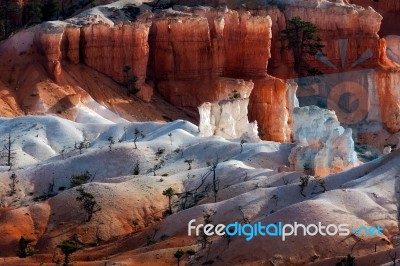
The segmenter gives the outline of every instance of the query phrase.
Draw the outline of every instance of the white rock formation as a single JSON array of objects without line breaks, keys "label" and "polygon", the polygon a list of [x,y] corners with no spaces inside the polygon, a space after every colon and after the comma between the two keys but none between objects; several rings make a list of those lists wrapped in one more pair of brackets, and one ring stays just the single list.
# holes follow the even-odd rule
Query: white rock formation
[{"label": "white rock formation", "polygon": [[296,146],[292,150],[289,159],[292,168],[297,171],[303,171],[308,168],[312,169],[314,175],[323,176],[348,169],[357,165],[358,161],[354,148],[354,142],[352,138],[352,130],[343,128],[338,121],[335,112],[314,106],[306,106],[308,107],[295,108],[293,115],[293,126],[294,138],[296,142]]},{"label": "white rock formation", "polygon": [[259,141],[258,132],[257,121],[249,123],[248,118],[248,108],[249,98],[241,99],[237,99],[225,100],[213,103],[207,102],[198,107],[200,116],[200,121],[199,126],[200,136],[206,137],[215,135],[230,139],[245,138],[251,141]]}]

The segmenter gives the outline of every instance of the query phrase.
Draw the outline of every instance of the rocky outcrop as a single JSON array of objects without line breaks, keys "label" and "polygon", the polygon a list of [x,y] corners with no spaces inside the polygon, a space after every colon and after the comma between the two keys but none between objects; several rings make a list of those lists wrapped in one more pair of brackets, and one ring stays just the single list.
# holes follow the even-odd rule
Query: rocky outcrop
[{"label": "rocky outcrop", "polygon": [[[238,79],[220,78],[216,78],[211,80],[200,81],[194,84],[187,81],[163,82],[158,85],[161,93],[168,101],[174,105],[191,110],[205,102],[213,102],[231,98],[236,94],[247,98],[249,97],[254,85],[253,83]],[[192,95],[187,93],[192,89]]]},{"label": "rocky outcrop", "polygon": [[54,26],[50,24],[43,24],[39,31],[37,33],[35,37],[35,42],[38,49],[44,56],[45,60],[44,64],[49,74],[56,80],[60,77],[62,69],[61,68],[61,62],[62,58],[61,49],[61,44],[63,36],[63,27],[58,26]]},{"label": "rocky outcrop", "polygon": [[[248,12],[241,11],[237,12],[210,8],[178,8],[186,15],[175,13],[172,19],[170,14],[158,18],[151,30],[150,45],[155,52],[150,62],[154,62],[155,78],[158,82],[158,90],[174,104],[186,108],[192,108],[203,99],[204,88],[212,87],[214,77],[218,75],[239,78],[250,79],[255,83],[249,106],[249,116],[251,121],[258,120],[260,132],[264,139],[286,142],[291,140],[291,113],[288,108],[290,104],[285,81],[268,77],[266,70],[273,75],[285,79],[296,75],[293,70],[293,57],[283,48],[279,37],[280,33],[286,26],[286,19],[298,16],[317,25],[324,44],[327,64],[313,57],[308,57],[306,62],[327,74],[359,69],[374,68],[379,65],[380,51],[379,29],[381,16],[372,10],[338,3],[329,3],[322,1],[310,1],[308,5],[296,1],[281,9],[274,7],[265,7],[254,9],[248,6]],[[270,54],[258,47],[263,47],[261,40],[255,41],[252,46],[237,46],[231,33],[234,24],[241,32],[235,34],[246,41],[248,35],[243,29],[243,21],[247,21],[252,17],[270,17],[272,26],[269,34],[274,37],[266,44],[271,47],[271,58],[268,62],[259,58]],[[243,59],[252,69],[239,68]],[[185,76],[192,80],[202,79],[193,86],[191,82],[185,81]],[[168,33],[165,19],[169,20],[170,30]],[[201,60],[200,51],[208,55]],[[191,47],[183,46],[185,42],[191,43]],[[229,51],[225,47],[237,47]],[[201,29],[192,33],[194,27]],[[253,55],[246,58],[246,53]],[[181,30],[180,36],[176,31]],[[196,18],[188,14],[195,14]],[[263,34],[258,33],[258,38]],[[186,73],[181,69],[187,69]],[[162,38],[160,35],[169,37]],[[178,23],[179,27],[173,25]]]},{"label": "rocky outcrop", "polygon": [[400,90],[399,92],[400,84],[400,69],[393,69],[391,70],[381,70],[377,72],[377,84],[378,82],[377,90],[379,93],[380,102],[380,106],[382,114],[382,121],[389,132],[394,133],[400,131]]},{"label": "rocky outcrop", "polygon": [[[254,16],[270,16],[272,23],[272,29],[271,58],[268,69],[268,73],[276,77],[284,79],[297,76],[293,70],[293,56],[283,47],[280,37],[280,31],[286,28],[286,21],[297,16],[306,21],[314,23],[318,28],[318,34],[321,38],[325,47],[323,50],[332,65],[328,65],[315,58],[310,56],[306,58],[307,62],[313,67],[318,69],[325,74],[339,72],[349,68],[362,56],[367,52],[368,56],[361,67],[375,67],[378,65],[379,53],[379,38],[378,33],[381,24],[382,16],[370,8],[364,8],[353,5],[349,5],[342,1],[327,1],[323,0],[303,1],[274,0],[260,1],[238,0],[236,1],[203,1],[203,4],[214,6],[227,4],[229,8],[247,10]],[[342,63],[342,56],[340,50],[343,40],[346,40],[346,62]],[[199,5],[190,0],[185,1],[180,1],[180,5]]]},{"label": "rocky outcrop", "polygon": [[[382,17],[372,9],[357,8],[353,6],[339,5],[334,5],[323,8],[319,8],[315,9],[311,8],[295,7],[285,9],[284,14],[287,20],[297,16],[318,26],[318,34],[321,38],[325,46],[322,51],[331,64],[326,64],[320,59],[316,57],[305,57],[308,63],[325,74],[336,73],[360,68],[373,68],[378,65],[379,55],[379,38],[378,34]],[[293,64],[292,57],[290,55],[285,63],[290,68]],[[358,60],[364,56],[365,57],[361,64],[357,64]],[[281,45],[276,37],[277,44],[273,41],[273,45]],[[279,73],[274,74],[273,70],[272,75],[280,77]],[[283,30],[283,27],[278,30]]]},{"label": "rocky outcrop", "polygon": [[[157,86],[160,93],[174,104],[182,107],[194,109],[204,101],[216,101],[226,98],[223,94],[220,98],[219,92],[221,87],[220,77],[241,78],[249,79],[266,76],[268,60],[270,56],[271,22],[269,16],[252,16],[247,12],[240,13],[235,11],[220,9],[201,8],[184,10],[192,13],[179,13],[178,17],[174,14],[164,13],[154,20],[150,37],[150,44],[152,52],[150,66],[154,78],[157,82]],[[232,87],[230,91],[236,88]]]},{"label": "rocky outcrop", "polygon": [[397,24],[392,22],[399,21],[400,17],[399,10],[400,12],[400,2],[396,0],[375,1],[371,0],[348,0],[350,3],[365,7],[371,7],[378,12],[383,16],[382,26],[380,31],[380,35],[384,37],[391,34],[400,35],[400,30]]},{"label": "rocky outcrop", "polygon": [[[285,142],[292,141],[292,133],[291,129],[293,100],[295,93],[285,80],[296,75],[293,69],[293,57],[282,45],[279,35],[285,27],[288,19],[298,16],[317,25],[324,45],[325,57],[306,57],[307,63],[327,74],[339,74],[348,77],[355,71],[378,68],[379,64],[389,66],[391,61],[383,56],[385,42],[392,56],[396,55],[396,48],[389,38],[385,41],[379,39],[378,33],[382,17],[372,9],[347,4],[343,1],[326,1],[322,0],[302,1],[229,1],[228,6],[238,10],[231,10],[225,7],[189,7],[179,6],[151,14],[135,7],[140,14],[128,20],[121,8],[108,6],[63,22],[46,23],[37,28],[35,42],[44,58],[46,69],[56,81],[60,78],[64,64],[78,64],[83,63],[124,85],[131,76],[139,77],[135,85],[140,89],[137,96],[146,101],[150,101],[153,93],[153,87],[172,104],[189,112],[197,118],[197,107],[205,102],[216,102],[227,98],[235,91],[243,95],[249,90],[245,83],[251,80],[255,85],[249,101],[249,117],[251,121],[257,120],[264,139]],[[379,100],[376,88],[369,83],[373,78],[367,70],[364,76],[356,76],[360,86],[368,89],[369,98],[375,100],[367,107],[376,114],[381,114],[375,109]],[[219,5],[220,1],[203,1],[203,4]],[[194,5],[199,2],[182,1],[180,4]],[[122,71],[125,65],[130,65],[131,69],[126,72]],[[342,123],[342,113],[337,112],[339,119]],[[386,116],[382,120],[389,121]]]},{"label": "rocky outcrop", "polygon": [[[109,25],[104,23],[91,24],[81,27],[75,25],[64,23],[46,23],[41,25],[36,34],[36,45],[46,60],[45,64],[49,73],[57,80],[61,73],[62,69],[61,63],[63,59],[75,64],[81,62],[110,77],[121,84],[125,84],[130,77],[136,76],[138,80],[136,81],[135,86],[141,90],[135,95],[146,101],[150,101],[153,93],[153,89],[145,83],[149,53],[148,36],[149,30],[151,23],[145,22],[136,22],[128,24]],[[131,68],[127,73],[122,70],[125,65],[129,65]]]},{"label": "rocky outcrop", "polygon": [[334,112],[326,109],[322,109],[315,106],[294,108],[293,119],[294,119],[293,126],[294,138],[296,145],[292,150],[289,159],[292,168],[297,171],[307,171],[312,170],[312,174],[319,176],[326,176],[332,173],[339,172],[353,167],[359,163],[354,149],[354,142],[352,138],[352,130],[343,128],[340,124]]},{"label": "rocky outcrop", "polygon": [[291,142],[291,120],[294,100],[296,93],[296,88],[288,84],[283,80],[272,77],[265,77],[267,78],[254,80],[255,86],[252,95],[250,96],[249,113],[249,117],[251,121],[256,120],[259,124],[259,131],[262,139],[272,140],[282,142]]},{"label": "rocky outcrop", "polygon": [[[229,99],[224,100],[212,103],[208,102],[203,103],[198,107],[200,119],[199,128],[200,136],[206,137],[215,135],[223,137],[227,139],[235,139],[242,138],[253,141],[261,140],[259,139],[257,127],[257,121],[249,124],[248,115],[248,108],[249,100],[248,95],[243,97],[235,93],[234,96]],[[253,85],[251,82],[251,88]]]}]

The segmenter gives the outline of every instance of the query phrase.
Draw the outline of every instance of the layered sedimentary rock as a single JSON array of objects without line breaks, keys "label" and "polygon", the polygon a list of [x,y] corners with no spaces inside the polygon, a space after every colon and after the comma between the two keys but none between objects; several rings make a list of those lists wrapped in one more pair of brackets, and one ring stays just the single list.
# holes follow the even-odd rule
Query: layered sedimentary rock
[{"label": "layered sedimentary rock", "polygon": [[[379,64],[380,49],[379,30],[381,16],[372,10],[338,3],[329,3],[325,1],[295,2],[287,3],[284,10],[274,7],[251,8],[245,1],[251,16],[246,12],[240,11],[236,14],[222,9],[198,8],[179,8],[186,15],[176,14],[174,18],[162,17],[152,25],[151,50],[155,51],[150,62],[159,62],[160,67],[155,63],[155,78],[158,82],[158,88],[162,95],[178,106],[193,108],[195,103],[202,102],[204,87],[210,87],[210,81],[217,75],[250,79],[255,83],[249,106],[250,121],[259,121],[260,132],[266,139],[280,141],[290,141],[291,129],[290,130],[291,114],[288,110],[289,101],[285,82],[268,77],[266,70],[273,75],[285,79],[296,75],[293,70],[293,58],[287,50],[283,49],[279,36],[281,31],[286,27],[286,19],[298,16],[317,25],[325,47],[326,61],[312,57],[305,58],[309,64],[327,74],[359,69],[374,68]],[[271,17],[272,27],[269,34],[274,37],[263,46],[260,37],[264,31],[258,32],[253,39],[241,25],[251,17]],[[232,32],[246,42],[252,43],[252,45],[238,45],[232,37]],[[193,86],[184,81],[185,77],[196,81],[199,77],[202,81]],[[270,54],[262,49],[270,45],[272,58],[268,61],[264,61]],[[240,68],[243,59],[251,69]],[[186,73],[179,69],[181,65],[188,69]],[[199,61],[201,50],[206,57]],[[187,42],[191,43],[191,49],[182,44]],[[201,16],[195,19],[190,14]],[[161,34],[170,37],[153,36]],[[235,33],[233,25],[238,25]],[[194,27],[200,29],[192,33]],[[168,23],[170,31],[166,31]],[[227,46],[235,48],[227,50]],[[180,36],[176,31],[180,29]]]},{"label": "layered sedimentary rock", "polygon": [[[210,80],[200,81],[197,83],[191,84],[188,82],[182,81],[178,81],[171,83],[166,82],[161,84],[162,93],[167,100],[177,106],[182,107],[188,107],[193,108],[198,106],[205,102],[213,102],[228,99],[235,94],[248,98],[249,97],[254,85],[251,81],[246,81],[238,79],[231,79],[222,77]],[[192,94],[188,94],[188,90],[193,90]]]},{"label": "layered sedimentary rock", "polygon": [[380,106],[382,114],[382,121],[389,132],[394,133],[400,131],[400,73],[400,69],[393,69],[389,70],[381,70],[377,72],[377,82],[378,84],[377,89],[379,93],[380,101]]},{"label": "layered sedimentary rock", "polygon": [[[322,40],[322,44],[326,46],[322,50],[326,59],[331,63],[324,63],[323,61],[328,62],[320,57],[306,56],[306,60],[309,65],[319,70],[325,74],[335,73],[362,68],[373,68],[377,66],[379,58],[379,38],[378,34],[382,17],[372,9],[366,9],[343,5],[326,5],[328,6],[315,9],[299,7],[286,8],[284,11],[285,18],[288,20],[294,17],[299,17],[303,20],[317,25],[318,33]],[[293,63],[292,56],[289,55],[285,63],[288,67],[292,67]],[[276,37],[273,45],[280,46],[281,44]],[[279,71],[276,76],[281,77]],[[283,30],[283,27],[278,30]]]},{"label": "layered sedimentary rock", "polygon": [[267,78],[254,80],[255,86],[252,94],[250,98],[249,113],[249,117],[251,121],[256,120],[259,124],[259,128],[260,136],[264,139],[282,142],[291,142],[291,128],[290,128],[292,112],[293,109],[291,103],[293,103],[296,91],[295,88],[293,88],[284,81],[273,77],[265,77]]},{"label": "layered sedimentary rock", "polygon": [[400,35],[400,30],[397,24],[392,22],[399,21],[400,17],[399,10],[400,12],[400,2],[397,0],[374,1],[370,0],[348,0],[350,3],[365,7],[371,7],[378,12],[383,16],[382,29],[381,27],[380,34],[384,36],[392,34]]},{"label": "layered sedimentary rock", "polygon": [[[229,8],[241,9],[245,9],[255,16],[270,16],[272,23],[272,28],[271,59],[269,63],[268,73],[279,78],[285,78],[297,76],[293,70],[293,57],[283,46],[280,36],[280,31],[286,28],[286,21],[297,16],[303,20],[314,23],[318,28],[318,35],[320,36],[325,47],[323,50],[332,65],[327,65],[314,57],[309,56],[305,59],[311,66],[316,68],[324,73],[335,73],[351,67],[363,55],[369,55],[360,67],[376,67],[379,56],[379,38],[378,33],[381,24],[382,16],[370,8],[364,8],[353,5],[349,5],[342,1],[327,1],[323,0],[303,1],[273,0],[261,1],[239,0],[233,0],[231,1],[203,1],[203,4],[214,6],[227,4]],[[342,64],[342,55],[340,49],[343,45],[341,40],[346,40],[346,55],[345,62]],[[199,5],[190,0],[180,2],[181,5]]]},{"label": "layered sedimentary rock", "polygon": [[239,12],[221,8],[187,8],[181,7],[179,11],[184,13],[164,13],[155,19],[151,28],[150,43],[152,53],[150,57],[150,65],[160,93],[169,101],[175,105],[191,110],[195,109],[204,102],[213,102],[226,99],[227,93],[235,90],[242,92],[243,88],[236,88],[231,81],[229,83],[218,77],[224,77],[250,79],[254,82],[254,89],[250,97],[249,110],[250,121],[258,121],[263,138],[282,142],[290,141],[290,112],[288,112],[288,99],[284,82],[267,75],[268,61],[270,57],[271,34],[271,20],[268,14],[252,15],[248,12]]},{"label": "layered sedimentary rock", "polygon": [[352,130],[343,128],[340,124],[334,112],[326,109],[322,109],[315,106],[307,107],[295,107],[293,115],[293,126],[294,138],[296,142],[296,146],[292,150],[289,159],[292,168],[297,171],[304,171],[312,168],[314,175],[325,176],[331,173],[339,172],[357,165],[358,161],[354,148],[354,142],[352,138]]},{"label": "layered sedimentary rock", "polygon": [[[137,80],[135,84],[140,90],[136,95],[146,101],[150,101],[153,93],[153,89],[145,83],[149,52],[148,37],[150,22],[135,22],[133,23],[110,25],[104,23],[88,24],[84,26],[62,23],[46,23],[41,25],[36,34],[36,45],[46,60],[45,64],[49,73],[57,80],[62,71],[61,63],[63,59],[75,64],[81,62],[110,77],[121,84],[125,84],[130,77],[136,76]],[[127,64],[131,68],[125,73],[123,69]]]},{"label": "layered sedimentary rock", "polygon": [[205,102],[198,107],[200,119],[199,126],[200,135],[204,137],[212,136],[214,135],[223,137],[227,139],[231,139],[244,138],[248,140],[255,141],[259,140],[257,125],[257,121],[249,124],[248,115],[248,108],[249,100],[248,96],[243,98],[238,95],[229,99],[211,103],[209,102]]},{"label": "layered sedimentary rock", "polygon": [[[295,1],[270,1],[227,1],[228,7],[238,8],[236,11],[220,7],[185,7],[181,6],[151,14],[141,11],[137,17],[127,20],[122,10],[114,7],[104,7],[105,13],[99,12],[72,19],[62,23],[47,23],[38,28],[35,42],[44,58],[44,64],[47,70],[55,80],[59,79],[62,72],[64,63],[75,64],[83,63],[123,84],[132,76],[139,77],[135,85],[141,89],[137,96],[148,102],[151,98],[153,85],[165,99],[176,106],[197,115],[197,108],[201,103],[219,101],[227,98],[235,91],[243,95],[249,90],[244,84],[250,80],[255,84],[249,103],[249,116],[251,121],[257,120],[264,139],[286,142],[291,140],[291,117],[294,93],[285,80],[290,77],[296,77],[293,67],[293,58],[290,52],[283,48],[279,32],[284,29],[288,19],[298,16],[317,25],[324,45],[325,58],[306,57],[307,63],[326,74],[340,74],[335,82],[343,83],[343,76],[351,78],[353,71],[369,69],[372,71],[383,62],[388,66],[391,60],[384,60],[382,49],[384,43],[377,34],[382,17],[372,9],[366,9],[347,4],[343,1]],[[380,95],[385,98],[384,92],[378,95],[377,88],[370,85],[371,73],[366,71],[364,77],[357,77],[357,82],[368,91],[368,97],[374,100],[369,103],[368,110],[373,110],[373,114],[380,114],[377,110]],[[394,43],[389,38],[385,41],[392,56],[397,54]],[[383,118],[389,128],[396,128],[387,116]],[[219,5],[219,1],[203,1],[203,4]],[[195,5],[199,2],[184,1],[179,4]],[[124,65],[131,65],[131,70],[123,71]],[[234,81],[226,78],[239,79]],[[267,72],[276,78],[269,76]]]},{"label": "layered sedimentary rock", "polygon": [[[178,13],[179,17],[174,13],[163,13],[154,20],[151,31],[150,40],[152,52],[150,65],[153,70],[153,74],[158,83],[158,89],[164,95],[168,95],[168,87],[176,87],[176,91],[185,88],[187,95],[196,95],[203,84],[213,83],[213,79],[223,76],[228,77],[252,78],[266,76],[266,69],[270,55],[271,23],[269,16],[252,16],[247,12],[240,12],[222,9],[188,9],[191,13]],[[195,85],[188,88],[186,81]],[[183,107],[198,107],[189,105]]]},{"label": "layered sedimentary rock", "polygon": [[49,23],[47,24],[43,24],[41,28],[37,33],[35,37],[35,42],[40,52],[44,55],[45,61],[44,63],[48,72],[53,78],[57,80],[61,74],[62,69],[61,68],[61,62],[62,58],[61,49],[61,44],[63,36],[63,27],[59,26],[54,26]]}]

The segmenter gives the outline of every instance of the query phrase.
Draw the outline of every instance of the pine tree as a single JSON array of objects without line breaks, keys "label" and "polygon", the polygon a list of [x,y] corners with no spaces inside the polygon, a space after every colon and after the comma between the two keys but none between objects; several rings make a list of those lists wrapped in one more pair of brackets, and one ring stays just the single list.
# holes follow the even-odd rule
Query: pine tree
[{"label": "pine tree", "polygon": [[281,31],[282,41],[285,43],[284,46],[285,49],[292,50],[294,58],[294,68],[298,75],[302,76],[311,75],[322,74],[319,70],[310,67],[304,59],[306,55],[315,56],[324,46],[321,39],[317,34],[318,30],[316,26],[310,22],[303,21],[300,17],[295,17],[287,21],[286,29]]},{"label": "pine tree", "polygon": [[168,211],[171,215],[172,213],[172,204],[171,200],[172,198],[176,193],[174,189],[170,187],[169,188],[163,191],[163,195],[167,197],[168,197],[169,205],[169,209]]},{"label": "pine tree", "polygon": [[78,243],[74,241],[70,240],[71,241],[68,240],[64,241],[56,247],[60,248],[64,255],[64,261],[63,265],[66,266],[68,266],[69,265],[70,255],[75,252],[82,249],[83,247]]}]

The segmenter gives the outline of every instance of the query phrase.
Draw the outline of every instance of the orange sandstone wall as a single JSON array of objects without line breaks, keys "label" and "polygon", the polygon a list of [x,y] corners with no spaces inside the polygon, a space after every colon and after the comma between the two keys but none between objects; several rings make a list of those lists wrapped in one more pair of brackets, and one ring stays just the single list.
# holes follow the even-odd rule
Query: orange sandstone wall
[{"label": "orange sandstone wall", "polygon": [[[323,51],[333,66],[328,66],[313,57],[306,58],[310,65],[327,74],[365,69],[376,69],[382,61],[382,43],[379,38],[378,33],[382,17],[373,10],[350,6],[338,6],[318,8],[288,6],[283,9],[273,7],[234,11],[226,8],[196,7],[198,8],[180,7],[178,11],[165,11],[139,19],[133,23],[117,24],[112,26],[102,23],[87,23],[83,26],[68,24],[58,27],[46,22],[37,32],[36,43],[42,52],[46,68],[56,80],[62,70],[62,62],[67,61],[74,64],[83,63],[121,83],[125,82],[122,67],[127,64],[133,66],[130,74],[139,77],[137,85],[143,89],[137,95],[145,101],[151,101],[152,89],[148,84],[154,86],[164,98],[174,105],[197,114],[197,106],[206,101],[217,101],[228,97],[235,91],[245,94],[249,87],[245,81],[253,81],[254,87],[250,100],[249,115],[251,120],[257,120],[265,139],[279,141],[290,141],[290,126],[291,120],[288,100],[291,96],[286,87],[285,80],[296,76],[292,68],[293,58],[289,52],[283,49],[279,36],[280,31],[286,27],[286,20],[298,16],[317,25],[325,47]],[[352,65],[365,53],[371,54],[363,63],[355,67]],[[346,41],[346,52],[343,64],[340,43]]]}]

